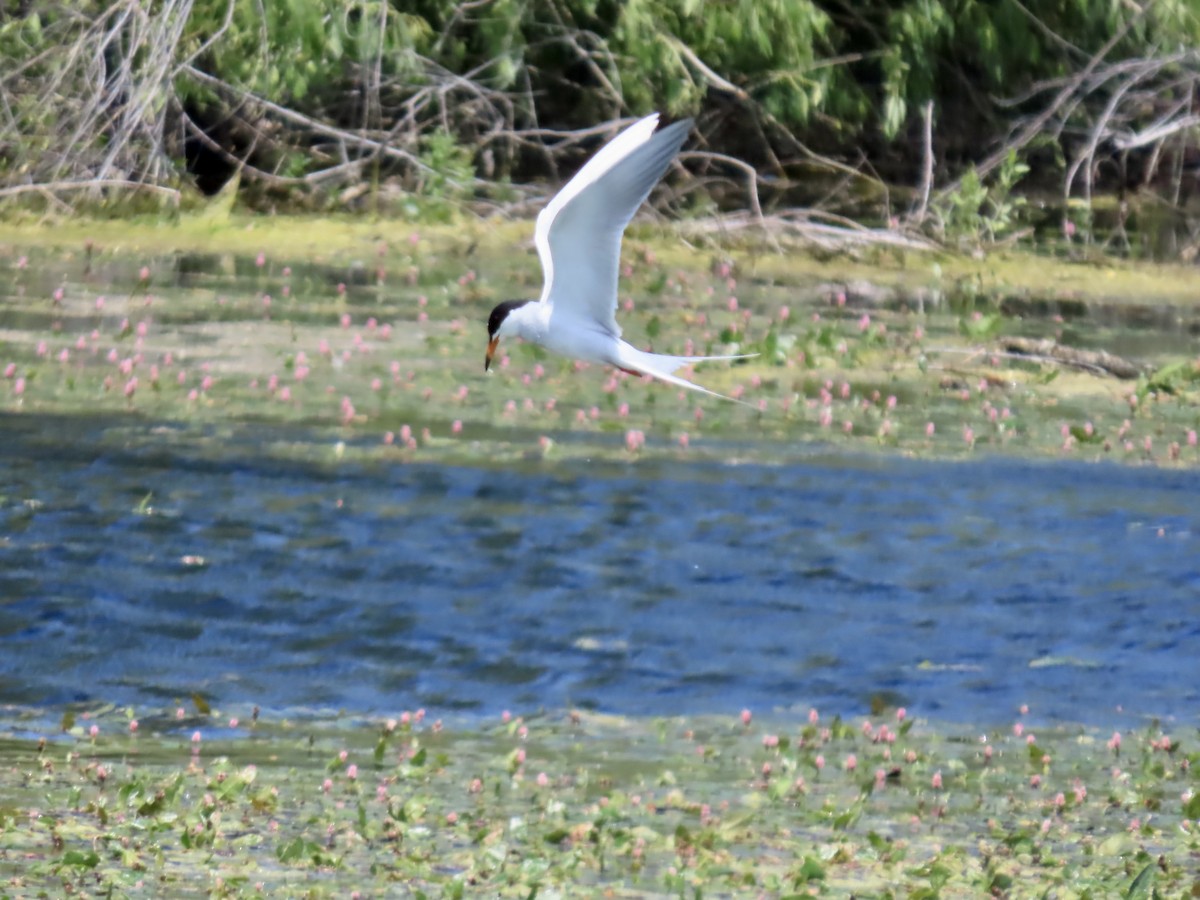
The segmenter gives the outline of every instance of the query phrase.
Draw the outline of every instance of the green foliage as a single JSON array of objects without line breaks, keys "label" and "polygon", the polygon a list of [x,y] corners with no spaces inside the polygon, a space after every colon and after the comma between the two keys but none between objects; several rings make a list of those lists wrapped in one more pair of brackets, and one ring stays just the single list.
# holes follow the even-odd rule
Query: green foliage
[{"label": "green foliage", "polygon": [[1148,896],[1151,890],[1154,879],[1154,871],[1157,865],[1153,862],[1144,866],[1138,874],[1133,880],[1125,895],[1130,900],[1137,898]]},{"label": "green foliage", "polygon": [[[435,36],[429,22],[419,16],[393,13],[383,0],[339,2],[332,0],[285,0],[264,4],[247,0],[235,0],[228,27],[221,31],[227,12],[227,3],[196,2],[184,50],[194,53],[207,46],[199,61],[203,68],[229,82],[282,105],[304,100],[312,93],[335,93],[355,65],[378,61],[382,75],[412,75],[415,71],[414,53],[427,49]],[[200,88],[184,76],[180,87],[186,95]],[[219,32],[221,36],[213,43],[209,37]]]},{"label": "green foliage", "polygon": [[462,146],[453,135],[445,131],[437,131],[424,138],[420,159],[425,168],[420,179],[418,192],[424,213],[440,220],[447,219],[457,204],[469,196],[474,174],[472,154],[469,148]]},{"label": "green foliage", "polygon": [[1159,394],[1176,396],[1186,394],[1200,385],[1200,364],[1190,360],[1181,360],[1166,364],[1155,371],[1139,378],[1135,392],[1140,402],[1152,394]]},{"label": "green foliage", "polygon": [[977,341],[990,339],[999,333],[1003,325],[1003,317],[998,313],[984,314],[977,312],[969,316],[962,316],[959,321],[959,329],[960,333]]},{"label": "green foliage", "polygon": [[1026,198],[1013,195],[1013,189],[1031,169],[1011,150],[990,183],[985,184],[972,166],[962,178],[958,189],[947,195],[943,201],[935,205],[935,212],[941,217],[945,237],[978,245],[986,241],[994,241],[1009,234],[1018,223],[1018,213],[1026,205]]},{"label": "green foliage", "polygon": [[697,0],[630,0],[615,23],[613,46],[625,64],[625,98],[635,109],[661,105],[674,114],[695,111],[710,85],[697,60],[710,70],[721,73],[783,122],[803,125],[818,113],[858,118],[864,107],[862,94],[845,68],[825,65],[823,59],[834,54],[836,33],[831,15],[811,0],[736,0],[718,5]]},{"label": "green foliage", "polygon": [[[1107,59],[1129,59],[1200,42],[1200,19],[1191,0],[1139,4],[1097,0],[1013,3],[984,0],[911,0],[849,4],[815,0],[500,0],[413,0],[403,5],[385,0],[156,0],[49,0],[0,14],[0,187],[91,177],[174,187],[185,173],[185,146],[199,128],[226,156],[246,160],[269,181],[333,189],[355,179],[401,177],[404,189],[435,197],[439,217],[468,194],[461,188],[477,161],[490,180],[528,173],[531,142],[512,135],[526,128],[570,128],[657,108],[676,116],[711,111],[713,149],[761,162],[764,141],[778,141],[783,129],[833,155],[886,161],[907,140],[914,109],[932,100],[944,159],[938,178],[969,173],[941,211],[949,235],[979,242],[1010,234],[1020,209],[1010,191],[1028,171],[1016,157],[988,181],[968,170],[1028,109],[1001,109],[994,101],[1077,72],[1117,35]],[[349,161],[339,178],[304,180]],[[775,153],[795,159],[795,144],[785,139]],[[379,146],[403,146],[406,155],[377,153]],[[352,164],[370,158],[371,173]]]},{"label": "green foliage", "polygon": [[1067,0],[1063,2],[997,3],[986,0],[910,0],[901,4],[868,4],[861,15],[873,23],[882,17],[882,43],[874,49],[881,54],[883,81],[882,131],[889,137],[896,137],[913,109],[928,100],[941,100],[939,107],[959,105],[956,100],[989,96],[1015,96],[1037,81],[1067,75],[1098,51],[1123,27],[1133,22],[1123,43],[1112,49],[1112,57],[1146,55],[1148,43],[1175,33],[1172,44],[1200,37],[1200,23],[1189,0],[1171,0],[1153,5],[1144,15],[1141,7],[1102,0]]}]

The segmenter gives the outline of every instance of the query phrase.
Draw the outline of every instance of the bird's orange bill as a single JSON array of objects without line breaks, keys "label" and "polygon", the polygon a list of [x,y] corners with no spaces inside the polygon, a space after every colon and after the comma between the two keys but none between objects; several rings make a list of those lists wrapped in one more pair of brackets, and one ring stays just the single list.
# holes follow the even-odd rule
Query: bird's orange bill
[{"label": "bird's orange bill", "polygon": [[488,371],[494,354],[499,341],[499,337],[494,337],[489,340],[486,353],[485,362],[485,371]]}]

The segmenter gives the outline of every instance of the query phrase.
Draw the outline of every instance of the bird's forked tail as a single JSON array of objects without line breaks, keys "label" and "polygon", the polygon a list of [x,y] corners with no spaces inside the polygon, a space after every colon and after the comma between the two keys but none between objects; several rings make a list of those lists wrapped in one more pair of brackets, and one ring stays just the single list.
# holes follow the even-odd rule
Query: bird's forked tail
[{"label": "bird's forked tail", "polygon": [[674,374],[677,369],[687,365],[711,361],[743,359],[756,356],[759,354],[747,354],[712,356],[677,356],[656,354],[642,351],[621,340],[618,346],[617,363],[619,368],[649,376],[670,384],[689,389],[744,405],[750,405],[696,384]]}]

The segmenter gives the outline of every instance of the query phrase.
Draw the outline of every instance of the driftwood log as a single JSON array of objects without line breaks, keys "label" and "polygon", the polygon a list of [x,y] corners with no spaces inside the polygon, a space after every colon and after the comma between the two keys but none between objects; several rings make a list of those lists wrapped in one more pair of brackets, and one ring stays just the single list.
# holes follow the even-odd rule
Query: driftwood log
[{"label": "driftwood log", "polygon": [[1001,345],[1006,352],[1046,361],[1052,361],[1124,379],[1136,379],[1147,371],[1144,366],[1102,350],[1085,350],[1060,344],[1052,339],[1039,339],[1020,337],[1008,337],[1001,340]]}]

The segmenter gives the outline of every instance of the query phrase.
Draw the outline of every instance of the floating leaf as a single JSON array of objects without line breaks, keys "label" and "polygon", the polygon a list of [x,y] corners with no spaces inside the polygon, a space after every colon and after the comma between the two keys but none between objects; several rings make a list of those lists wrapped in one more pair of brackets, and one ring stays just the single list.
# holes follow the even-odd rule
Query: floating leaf
[{"label": "floating leaf", "polygon": [[1002,318],[997,312],[986,315],[963,317],[959,322],[960,331],[965,335],[974,339],[985,339],[994,336],[1000,329]]},{"label": "floating leaf", "polygon": [[60,861],[62,865],[73,866],[83,868],[93,868],[97,866],[100,860],[99,855],[93,851],[67,850],[63,855]]},{"label": "floating leaf", "polygon": [[279,845],[276,851],[277,858],[284,863],[294,863],[310,859],[318,859],[321,855],[321,847],[313,841],[299,837]]},{"label": "floating leaf", "polygon": [[1147,896],[1153,883],[1155,864],[1151,863],[1145,866],[1134,879],[1125,895],[1126,900],[1133,900],[1133,898],[1138,898]]},{"label": "floating leaf", "polygon": [[813,857],[810,856],[805,858],[804,862],[797,871],[793,879],[794,884],[799,885],[812,881],[825,879],[825,870],[821,863]]},{"label": "floating leaf", "polygon": [[1183,816],[1188,819],[1193,820],[1200,819],[1200,791],[1193,794],[1189,800],[1185,804],[1183,808]]}]

